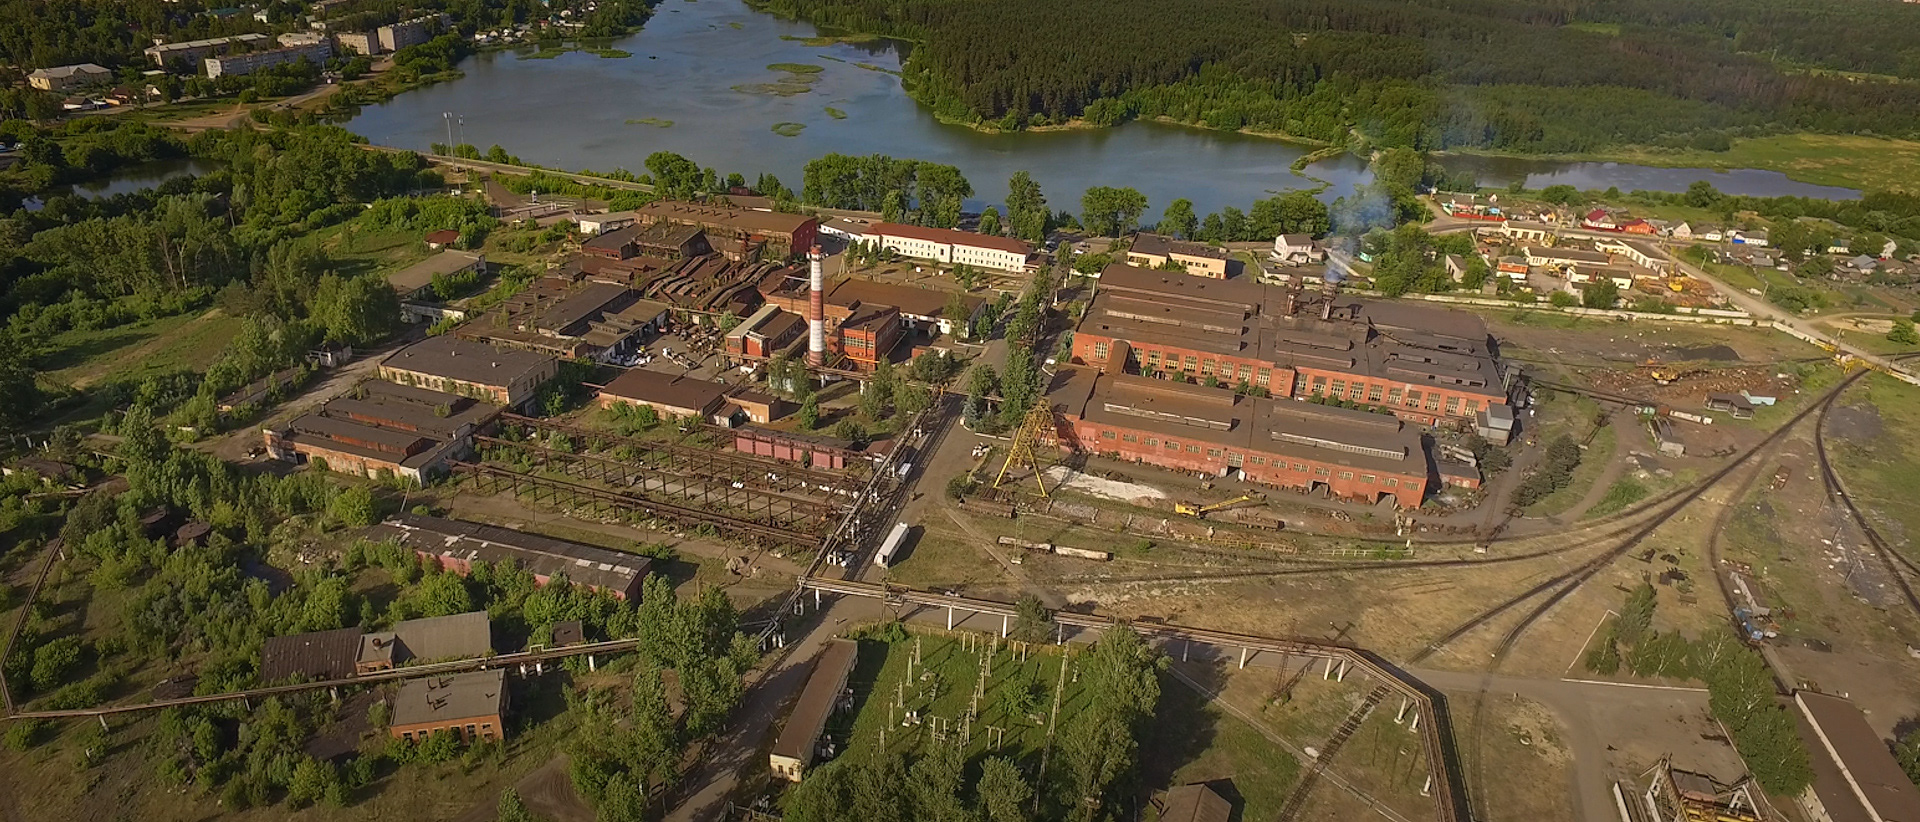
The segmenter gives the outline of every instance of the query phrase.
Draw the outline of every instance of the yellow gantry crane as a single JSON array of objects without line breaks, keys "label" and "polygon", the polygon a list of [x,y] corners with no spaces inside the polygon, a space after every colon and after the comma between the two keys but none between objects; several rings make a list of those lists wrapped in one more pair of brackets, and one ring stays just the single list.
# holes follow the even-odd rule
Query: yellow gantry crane
[{"label": "yellow gantry crane", "polygon": [[993,484],[994,488],[999,489],[1017,465],[1026,466],[1032,470],[1041,498],[1049,498],[1049,492],[1046,486],[1036,447],[1046,436],[1055,432],[1053,409],[1043,400],[1028,411],[1015,435],[1007,457]]},{"label": "yellow gantry crane", "polygon": [[1206,514],[1231,508],[1248,502],[1265,501],[1265,494],[1254,492],[1232,499],[1218,503],[1207,505],[1189,502],[1177,502],[1175,506],[1176,514],[1198,518],[1203,518]]}]

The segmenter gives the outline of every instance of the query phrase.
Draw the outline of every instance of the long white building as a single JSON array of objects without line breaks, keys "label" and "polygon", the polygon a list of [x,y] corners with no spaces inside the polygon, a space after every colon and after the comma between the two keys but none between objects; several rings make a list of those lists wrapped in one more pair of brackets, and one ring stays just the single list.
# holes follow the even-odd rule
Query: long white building
[{"label": "long white building", "polygon": [[1025,271],[1033,254],[1032,245],[1016,239],[955,230],[880,222],[867,226],[859,240],[875,242],[904,256],[950,264],[1013,272]]}]

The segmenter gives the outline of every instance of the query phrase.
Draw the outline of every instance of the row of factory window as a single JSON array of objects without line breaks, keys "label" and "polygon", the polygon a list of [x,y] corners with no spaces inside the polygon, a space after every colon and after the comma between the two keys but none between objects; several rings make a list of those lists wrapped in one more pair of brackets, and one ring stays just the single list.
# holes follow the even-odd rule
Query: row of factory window
[{"label": "row of factory window", "polygon": [[[1135,433],[1118,434],[1111,430],[1102,430],[1099,435],[1100,439],[1122,441],[1177,452],[1182,450],[1183,445],[1174,440],[1161,441],[1155,437],[1141,437]],[[1323,466],[1311,466],[1296,462],[1290,464],[1284,460],[1275,457],[1270,463],[1277,468],[1290,467],[1292,471],[1305,474],[1310,471],[1314,476],[1327,477],[1332,476],[1332,470]],[[1269,458],[1259,455],[1245,457],[1248,464],[1262,466],[1269,464]],[[1211,459],[1223,457],[1223,448],[1204,448],[1204,454]],[[1203,453],[1203,446],[1196,444],[1185,444],[1185,452],[1195,454]],[[1372,484],[1379,480],[1374,474],[1364,474],[1360,477],[1362,482]],[[1341,471],[1338,479],[1354,480],[1354,471]],[[1383,484],[1389,487],[1398,487],[1398,478],[1387,477]],[[1226,455],[1236,466],[1240,461],[1240,454]]]},{"label": "row of factory window", "polygon": [[443,730],[449,731],[468,743],[483,739],[491,741],[494,737],[493,723],[481,723],[477,724],[469,723],[464,726],[452,725],[440,728],[426,729],[417,732],[409,731],[401,733],[402,738],[410,742],[415,741],[425,742],[432,732]]},{"label": "row of factory window", "polygon": [[[1424,392],[1396,387],[1389,389],[1382,385],[1317,376],[1311,378],[1303,374],[1297,374],[1294,389],[1296,395],[1324,395],[1358,401],[1380,404],[1384,397],[1386,405],[1403,405],[1410,408],[1423,408],[1428,411],[1441,411],[1443,398],[1440,392]],[[1452,396],[1444,398],[1445,414],[1460,415],[1463,405],[1467,413],[1479,411],[1480,400]]]},{"label": "row of factory window", "polygon": [[[1323,395],[1377,404],[1400,405],[1435,412],[1442,411],[1443,398],[1440,392],[1424,392],[1376,384],[1295,373],[1294,395]],[[1267,387],[1271,380],[1271,369],[1254,367],[1246,364],[1218,363],[1211,359],[1201,360],[1194,355],[1177,356],[1169,354],[1166,358],[1166,367],[1219,378],[1223,381],[1234,381]],[[1444,397],[1444,411],[1450,415],[1480,411],[1480,400],[1455,397]],[[1152,373],[1160,370],[1162,355],[1157,351],[1144,351],[1144,372]],[[1093,346],[1094,359],[1105,360],[1111,351],[1107,342],[1096,342]]]},{"label": "row of factory window", "polygon": [[[1214,376],[1223,381],[1234,381],[1266,387],[1270,383],[1272,370],[1268,368],[1256,368],[1246,363],[1238,364],[1227,362],[1217,362],[1211,358],[1203,360],[1195,355],[1184,355],[1165,354],[1164,359],[1165,368],[1197,373],[1203,376]],[[1161,371],[1163,352],[1148,350],[1142,352],[1145,372],[1151,373]],[[1104,361],[1109,356],[1110,346],[1105,342],[1094,342],[1093,349],[1095,359]]]}]

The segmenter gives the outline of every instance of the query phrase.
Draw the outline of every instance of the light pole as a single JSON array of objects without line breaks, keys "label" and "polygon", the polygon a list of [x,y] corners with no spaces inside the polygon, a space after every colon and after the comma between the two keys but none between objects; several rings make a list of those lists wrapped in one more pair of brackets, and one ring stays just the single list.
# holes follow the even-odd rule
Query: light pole
[{"label": "light pole", "polygon": [[443,121],[445,122],[447,133],[447,138],[448,154],[454,154],[454,141],[452,116],[451,112],[443,112]]}]

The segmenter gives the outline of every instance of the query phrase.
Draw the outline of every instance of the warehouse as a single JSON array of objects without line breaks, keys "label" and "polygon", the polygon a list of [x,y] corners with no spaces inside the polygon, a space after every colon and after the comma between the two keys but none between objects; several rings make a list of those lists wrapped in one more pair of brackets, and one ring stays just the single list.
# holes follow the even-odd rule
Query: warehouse
[{"label": "warehouse", "polygon": [[723,413],[729,406],[727,396],[733,387],[720,383],[640,368],[627,370],[599,391],[600,406],[609,408],[622,404],[650,407],[664,419],[691,417],[727,425],[732,415]]},{"label": "warehouse", "polygon": [[769,761],[773,774],[794,782],[801,781],[807,769],[815,760],[827,722],[842,703],[849,678],[858,659],[858,644],[848,639],[833,639],[817,660],[798,701],[772,748]]},{"label": "warehouse", "polygon": [[1240,280],[1217,281],[1113,263],[1103,271],[1096,292],[1072,339],[1072,362],[1110,373],[1172,374],[1277,397],[1323,396],[1389,410],[1401,418],[1424,425],[1467,424],[1486,406],[1508,403],[1508,392],[1483,321],[1464,312],[1322,294]]},{"label": "warehouse", "polygon": [[385,382],[370,381],[281,427],[264,431],[266,451],[276,459],[301,464],[319,461],[332,471],[370,477],[387,474],[420,483],[444,471],[451,462],[470,453],[472,436],[492,423],[502,411],[502,407],[461,396]]},{"label": "warehouse", "polygon": [[392,704],[389,731],[393,738],[415,742],[424,741],[434,732],[445,731],[466,742],[505,740],[504,718],[508,702],[504,670],[495,670],[426,677],[407,681],[401,687]]},{"label": "warehouse", "polygon": [[763,259],[775,261],[784,260],[811,247],[816,241],[818,222],[813,218],[801,215],[662,200],[647,204],[634,211],[637,223],[643,227],[663,222],[703,229],[712,248],[735,262],[750,262]]},{"label": "warehouse", "polygon": [[1124,374],[1102,374],[1086,368],[1064,368],[1057,374],[1047,400],[1060,412],[1059,438],[1062,445],[1073,450],[1177,470],[1220,476],[1370,504],[1390,499],[1403,508],[1419,506],[1429,485],[1430,463],[1419,433],[1394,416],[1303,402],[1240,395],[1230,390]]},{"label": "warehouse", "polygon": [[1173,264],[1190,275],[1221,279],[1227,278],[1227,250],[1200,243],[1184,241],[1162,235],[1142,232],[1137,235],[1132,245],[1126,252],[1127,264],[1145,268],[1159,268]]},{"label": "warehouse", "polygon": [[540,387],[558,374],[558,359],[548,354],[506,349],[449,335],[441,335],[413,344],[390,355],[379,364],[379,377],[387,381],[475,398],[510,408],[522,408],[531,401]]},{"label": "warehouse", "polygon": [[375,542],[393,542],[414,550],[418,557],[434,559],[444,570],[466,576],[476,562],[518,567],[532,574],[537,584],[544,587],[556,576],[595,591],[604,591],[621,600],[637,600],[651,564],[646,558],[602,548],[478,523],[401,513],[367,529],[364,537]]},{"label": "warehouse", "polygon": [[492,654],[491,627],[487,612],[476,611],[454,615],[401,621],[388,631],[376,631],[362,635],[355,667],[358,674],[389,669],[412,662],[478,659]]},{"label": "warehouse", "polygon": [[862,238],[905,256],[943,263],[1019,273],[1026,270],[1034,254],[1031,244],[1015,239],[955,230],[882,222],[867,225]]}]

